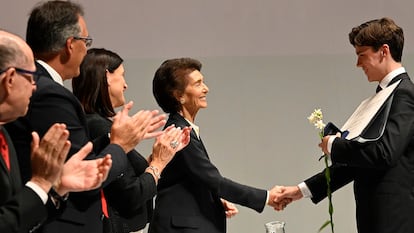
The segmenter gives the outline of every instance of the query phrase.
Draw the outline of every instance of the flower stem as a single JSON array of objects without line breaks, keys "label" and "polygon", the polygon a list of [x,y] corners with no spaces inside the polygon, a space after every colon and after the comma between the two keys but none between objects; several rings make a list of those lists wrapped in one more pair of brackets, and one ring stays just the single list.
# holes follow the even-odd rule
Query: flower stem
[{"label": "flower stem", "polygon": [[332,193],[330,185],[331,178],[330,174],[330,170],[328,162],[328,156],[326,155],[324,156],[325,166],[325,174],[327,185],[327,194],[329,205],[329,212],[330,218],[331,232],[334,233],[333,213],[332,197]]}]

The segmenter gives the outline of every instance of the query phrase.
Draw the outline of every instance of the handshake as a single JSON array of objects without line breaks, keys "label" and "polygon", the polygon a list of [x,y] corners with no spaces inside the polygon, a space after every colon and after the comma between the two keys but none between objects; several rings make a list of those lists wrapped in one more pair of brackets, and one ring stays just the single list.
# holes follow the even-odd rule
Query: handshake
[{"label": "handshake", "polygon": [[269,194],[268,205],[272,206],[275,210],[280,211],[284,209],[287,205],[294,201],[301,199],[303,195],[299,187],[300,186],[276,186],[269,190]]}]

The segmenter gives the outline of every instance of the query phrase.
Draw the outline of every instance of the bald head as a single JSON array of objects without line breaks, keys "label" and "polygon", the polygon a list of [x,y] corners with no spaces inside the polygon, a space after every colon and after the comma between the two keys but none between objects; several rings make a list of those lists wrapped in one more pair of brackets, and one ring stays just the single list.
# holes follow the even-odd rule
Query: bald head
[{"label": "bald head", "polygon": [[33,80],[33,77],[20,73],[19,69],[22,69],[30,71],[35,71],[36,69],[34,62],[33,54],[30,48],[23,39],[16,35],[0,29],[0,124],[6,123],[26,114],[31,95],[36,87],[30,80]]},{"label": "bald head", "polygon": [[33,54],[30,48],[23,39],[16,35],[6,31],[0,29],[0,70],[3,70],[8,67],[12,66],[16,66],[18,67],[22,65],[26,65],[34,62]]}]

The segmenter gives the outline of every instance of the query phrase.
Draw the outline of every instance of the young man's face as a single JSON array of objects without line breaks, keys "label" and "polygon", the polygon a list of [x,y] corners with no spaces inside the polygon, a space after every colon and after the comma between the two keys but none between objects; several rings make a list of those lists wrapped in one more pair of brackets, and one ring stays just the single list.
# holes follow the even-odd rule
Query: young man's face
[{"label": "young man's face", "polygon": [[377,51],[373,51],[375,50],[370,46],[355,46],[355,50],[357,55],[357,67],[361,67],[366,75],[367,77],[369,82],[381,81],[385,76],[384,76],[383,72],[381,72],[384,60],[383,54],[383,50],[381,48]]}]

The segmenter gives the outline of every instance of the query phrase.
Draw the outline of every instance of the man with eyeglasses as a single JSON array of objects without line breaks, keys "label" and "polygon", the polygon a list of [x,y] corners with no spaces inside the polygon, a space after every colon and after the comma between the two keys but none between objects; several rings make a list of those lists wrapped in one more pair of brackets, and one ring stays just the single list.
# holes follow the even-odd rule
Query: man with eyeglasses
[{"label": "man with eyeglasses", "polygon": [[[36,61],[36,68],[41,74],[37,80],[37,90],[32,96],[28,112],[26,116],[6,126],[16,146],[24,181],[30,178],[30,160],[27,155],[30,148],[29,131],[36,130],[42,136],[50,126],[56,122],[65,123],[70,133],[71,146],[69,156],[90,140],[84,111],[76,97],[62,85],[64,80],[69,80],[79,75],[81,63],[92,40],[89,36],[86,24],[83,15],[83,9],[79,4],[68,1],[48,1],[36,6],[31,12],[27,25],[26,40],[33,51]],[[161,135],[163,131],[157,131],[165,122],[165,115],[158,115],[158,111],[140,111],[132,116],[128,116],[128,112],[132,107],[132,103],[129,103],[115,116],[110,135],[94,140],[94,152],[88,155],[87,159],[100,158],[108,153],[112,155],[112,166],[107,179],[103,184],[103,188],[122,177],[128,163],[126,153],[132,150],[141,140]],[[105,199],[100,188],[90,192],[70,194],[67,203],[67,207],[60,216],[44,225],[40,232],[47,233],[51,232],[70,233],[103,233],[103,227]]]},{"label": "man with eyeglasses", "polygon": [[[26,112],[29,104],[30,97],[32,94],[36,89],[35,81],[34,80],[34,76],[36,73],[36,71],[31,71],[20,68],[10,66],[1,70],[0,71],[0,75],[1,75],[5,77],[9,76],[13,73],[13,77],[22,77],[28,81],[30,83],[24,82],[24,85],[20,85],[19,87],[23,90],[31,89],[29,90],[31,91],[21,91],[22,99],[25,101],[21,101],[20,105],[26,107],[24,108],[16,108],[15,104],[13,107],[15,110],[15,114],[19,112],[19,116],[23,116]],[[4,92],[0,95],[5,95],[8,93]],[[5,80],[2,82],[6,82],[6,78]]]},{"label": "man with eyeglasses", "polygon": [[9,69],[13,69],[18,73],[20,74],[31,83],[33,85],[37,84],[35,82],[34,76],[38,74],[37,73],[36,71],[31,71],[20,68],[14,67],[8,67],[0,71],[0,74],[7,72]]},{"label": "man with eyeglasses", "polygon": [[73,35],[73,39],[77,40],[81,40],[85,42],[86,47],[91,47],[93,40],[92,38],[88,36],[89,37],[74,36]]},{"label": "man with eyeglasses", "polygon": [[54,124],[41,140],[36,132],[32,132],[33,142],[31,160],[33,169],[31,178],[23,185],[20,175],[17,154],[6,129],[2,128],[4,124],[26,114],[30,98],[37,87],[32,76],[36,75],[33,54],[29,47],[20,37],[5,31],[0,30],[0,191],[0,232],[31,232],[38,228],[49,216],[55,215],[64,209],[65,202],[51,195],[51,187],[55,186],[54,192],[65,193],[72,191],[83,191],[99,187],[109,172],[111,162],[110,155],[104,159],[86,161],[82,159],[91,151],[91,144],[85,147],[64,164],[70,146],[68,139],[69,133],[64,124]]}]

